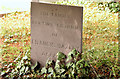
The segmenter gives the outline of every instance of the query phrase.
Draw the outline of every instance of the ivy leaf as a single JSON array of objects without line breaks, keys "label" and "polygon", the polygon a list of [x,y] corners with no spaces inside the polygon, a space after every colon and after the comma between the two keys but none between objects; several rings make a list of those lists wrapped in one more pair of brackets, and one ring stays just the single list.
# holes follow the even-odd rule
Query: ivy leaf
[{"label": "ivy leaf", "polygon": [[17,69],[20,69],[21,68],[21,64],[18,64]]},{"label": "ivy leaf", "polygon": [[60,68],[59,62],[61,61],[57,60],[55,64],[55,69],[58,68]]},{"label": "ivy leaf", "polygon": [[60,52],[58,52],[57,55],[57,60],[61,60],[66,58],[66,55],[64,53]]},{"label": "ivy leaf", "polygon": [[72,68],[75,69],[76,67],[75,63],[74,65],[73,63]]},{"label": "ivy leaf", "polygon": [[54,60],[47,60],[46,65],[46,67],[54,67],[55,65],[55,64]]},{"label": "ivy leaf", "polygon": [[86,72],[84,68],[82,69],[83,73],[84,75],[85,73]]},{"label": "ivy leaf", "polygon": [[23,60],[27,60],[29,58],[25,55],[23,58]]},{"label": "ivy leaf", "polygon": [[28,71],[29,67],[27,66],[25,70],[25,73]]},{"label": "ivy leaf", "polygon": [[63,74],[61,73],[65,72],[65,69],[58,69],[56,70],[59,74]]},{"label": "ivy leaf", "polygon": [[51,67],[49,68],[48,69],[48,73],[53,73],[53,68]]},{"label": "ivy leaf", "polygon": [[25,65],[29,65],[30,64],[28,60],[27,62],[26,60]]},{"label": "ivy leaf", "polygon": [[43,74],[47,73],[47,70],[44,66],[41,70],[41,74]]},{"label": "ivy leaf", "polygon": [[68,57],[66,61],[68,62],[69,61],[74,57],[75,57],[77,53],[75,52],[77,52],[74,48],[72,51],[68,53]]},{"label": "ivy leaf", "polygon": [[46,77],[48,78],[52,78],[53,73],[51,73]]},{"label": "ivy leaf", "polygon": [[74,64],[70,62],[66,64],[67,68],[69,68]]},{"label": "ivy leaf", "polygon": [[86,63],[85,61],[85,67],[89,66],[88,65],[87,61]]},{"label": "ivy leaf", "polygon": [[40,66],[39,62],[36,62],[34,66],[31,67],[32,70],[36,70],[38,68],[39,70]]},{"label": "ivy leaf", "polygon": [[5,75],[6,73],[7,72],[3,71],[1,72],[1,76]]},{"label": "ivy leaf", "polygon": [[25,66],[24,66],[19,70],[22,72],[26,71],[25,70]]},{"label": "ivy leaf", "polygon": [[115,70],[114,67],[112,67],[113,74],[116,78]]},{"label": "ivy leaf", "polygon": [[84,59],[80,59],[82,60],[77,61],[76,65],[79,66],[81,63],[82,61],[83,63]]},{"label": "ivy leaf", "polygon": [[69,51],[68,57],[73,55],[74,56],[75,56],[77,51],[74,49],[70,52]]},{"label": "ivy leaf", "polygon": [[72,76],[73,78],[75,73],[73,69],[72,74]]},{"label": "ivy leaf", "polygon": [[70,61],[72,58],[71,56],[68,56],[66,62]]}]

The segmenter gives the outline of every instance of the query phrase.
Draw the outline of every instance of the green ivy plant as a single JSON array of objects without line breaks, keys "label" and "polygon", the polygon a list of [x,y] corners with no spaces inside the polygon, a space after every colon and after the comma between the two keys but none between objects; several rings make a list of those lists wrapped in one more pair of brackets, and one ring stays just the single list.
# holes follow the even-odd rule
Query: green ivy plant
[{"label": "green ivy plant", "polygon": [[107,8],[111,11],[109,12],[113,12],[116,13],[120,11],[120,3],[118,2],[117,2],[111,1],[113,2],[102,2],[98,3],[98,6],[100,10],[105,10],[105,8]]},{"label": "green ivy plant", "polygon": [[[47,61],[45,66],[41,68],[40,63],[38,62],[36,62],[36,64],[32,66],[30,60],[30,56],[29,58],[30,51],[27,51],[24,57],[21,58],[21,54],[17,57],[13,63],[11,63],[6,67],[1,68],[2,72],[0,73],[3,78],[9,78],[7,77],[18,78],[35,78],[37,77],[42,78],[46,78],[50,79],[55,78],[68,78],[72,79],[81,78],[108,78],[119,77],[120,75],[119,69],[120,69],[117,65],[111,65],[111,67],[110,67],[106,64],[110,61],[108,60],[102,60],[100,64],[99,61],[96,66],[98,65],[98,68],[93,67],[93,65],[95,64],[91,63],[91,60],[87,60],[82,57],[82,53],[80,53],[76,50],[74,49],[70,52],[69,52],[67,56],[64,53],[60,52],[57,53],[57,57],[56,61],[52,60],[49,60]],[[104,73],[108,73],[108,75],[105,75]],[[99,68],[100,70],[100,71],[98,70]],[[103,73],[103,74],[99,74],[102,73]]]}]

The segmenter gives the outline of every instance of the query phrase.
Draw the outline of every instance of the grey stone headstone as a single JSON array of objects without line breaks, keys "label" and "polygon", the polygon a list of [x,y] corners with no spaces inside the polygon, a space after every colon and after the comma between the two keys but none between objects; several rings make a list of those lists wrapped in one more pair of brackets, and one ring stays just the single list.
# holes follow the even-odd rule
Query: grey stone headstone
[{"label": "grey stone headstone", "polygon": [[82,52],[82,35],[83,17],[83,7],[73,6],[62,5],[52,4],[42,3],[32,2],[31,5],[31,58],[33,63],[35,63],[35,61],[39,61],[40,65],[41,63],[43,67],[48,59],[53,60],[51,59],[56,60],[56,55],[58,52],[62,52],[66,54],[66,55],[74,48],[78,50],[80,52]]}]

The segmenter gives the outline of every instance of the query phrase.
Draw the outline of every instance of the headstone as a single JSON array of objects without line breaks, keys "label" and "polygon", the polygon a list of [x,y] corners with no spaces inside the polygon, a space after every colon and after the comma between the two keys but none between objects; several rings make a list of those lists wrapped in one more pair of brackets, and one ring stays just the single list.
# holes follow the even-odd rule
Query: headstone
[{"label": "headstone", "polygon": [[65,0],[32,0],[32,2],[41,2],[42,1],[47,2],[51,2],[62,1],[67,1]]},{"label": "headstone", "polygon": [[32,2],[31,5],[31,57],[33,64],[37,61],[38,61],[43,67],[48,59],[53,60],[51,59],[56,60],[56,55],[58,52],[62,52],[66,54],[66,55],[74,48],[78,50],[80,52],[82,52],[82,35],[83,17],[83,7],[74,6],[62,5],[52,4],[42,3]]},{"label": "headstone", "polygon": [[32,2],[39,2],[39,0],[32,0]]}]

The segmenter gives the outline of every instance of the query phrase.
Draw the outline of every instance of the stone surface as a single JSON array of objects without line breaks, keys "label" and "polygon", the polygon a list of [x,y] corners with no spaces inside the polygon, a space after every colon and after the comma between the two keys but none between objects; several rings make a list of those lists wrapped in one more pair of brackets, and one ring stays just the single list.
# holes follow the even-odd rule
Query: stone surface
[{"label": "stone surface", "polygon": [[42,2],[40,1],[49,2],[53,2],[60,1],[64,1],[62,0],[32,0],[32,2]]},{"label": "stone surface", "polygon": [[74,48],[81,52],[82,50],[82,35],[83,17],[83,9],[82,7],[74,6],[59,5],[53,4],[42,3],[32,2],[31,5],[31,58],[34,65],[35,61],[39,61],[42,66],[44,66],[48,58],[49,59],[56,59],[56,55],[58,52],[62,52],[66,54],[66,55]]}]

